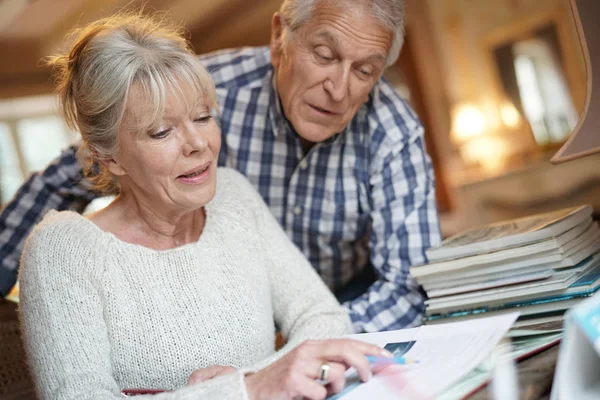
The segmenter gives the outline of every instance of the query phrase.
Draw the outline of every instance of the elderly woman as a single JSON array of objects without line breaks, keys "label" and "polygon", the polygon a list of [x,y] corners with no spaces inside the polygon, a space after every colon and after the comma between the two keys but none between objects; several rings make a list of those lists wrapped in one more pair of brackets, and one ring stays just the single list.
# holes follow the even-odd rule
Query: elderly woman
[{"label": "elderly woman", "polygon": [[[41,398],[120,398],[124,388],[167,389],[158,399],[289,399],[300,396],[318,400],[344,387],[344,369],[353,365],[365,381],[371,375],[366,355],[390,355],[378,347],[346,339],[304,341],[344,335],[350,331],[348,317],[308,263],[285,235],[260,197],[237,171],[216,168],[221,134],[211,114],[215,107],[215,90],[209,75],[199,64],[178,31],[163,22],[134,15],[121,15],[95,22],[82,31],[69,54],[51,59],[58,72],[59,95],[66,120],[81,132],[86,165],[94,167],[94,184],[104,192],[118,191],[118,196],[108,207],[86,218],[72,212],[50,212],[30,235],[23,254],[21,275],[21,312],[26,348]],[[274,352],[274,324],[290,340],[282,352]]]}]

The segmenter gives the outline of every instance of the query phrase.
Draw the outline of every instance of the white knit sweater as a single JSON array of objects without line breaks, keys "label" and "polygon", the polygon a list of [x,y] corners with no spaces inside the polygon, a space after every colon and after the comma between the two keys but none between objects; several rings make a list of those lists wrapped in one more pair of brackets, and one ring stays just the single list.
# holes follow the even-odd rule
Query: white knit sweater
[{"label": "white knit sweater", "polygon": [[[242,175],[230,169],[219,169],[216,196],[206,207],[206,224],[198,242],[165,251],[158,251],[121,241],[78,214],[71,212],[50,212],[31,234],[25,246],[20,273],[20,309],[26,348],[40,395],[45,399],[119,399],[122,388],[152,388],[172,390],[151,399],[247,399],[242,373],[262,368],[305,339],[332,337],[350,333],[350,323],[346,314],[303,256],[288,238],[257,193]],[[195,369],[213,365],[229,365],[239,368],[238,372],[187,388],[186,381]],[[290,341],[284,350],[274,355],[274,322]]]}]

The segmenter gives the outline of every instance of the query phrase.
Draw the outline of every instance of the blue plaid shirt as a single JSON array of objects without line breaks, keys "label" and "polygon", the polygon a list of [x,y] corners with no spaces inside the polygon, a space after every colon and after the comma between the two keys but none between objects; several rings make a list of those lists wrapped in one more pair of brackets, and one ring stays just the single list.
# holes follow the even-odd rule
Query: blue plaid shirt
[{"label": "blue plaid shirt", "polygon": [[[213,53],[201,58],[215,81],[221,114],[222,143],[219,164],[235,168],[247,176],[260,193],[289,236],[304,253],[329,287],[335,291],[344,287],[367,268],[375,268],[376,281],[362,294],[344,304],[358,333],[409,327],[420,324],[424,308],[423,292],[409,274],[410,266],[425,263],[425,249],[440,242],[440,234],[435,202],[433,170],[425,149],[422,127],[413,111],[385,81],[381,80],[345,130],[324,142],[316,144],[305,155],[299,138],[283,114],[273,83],[273,71],[268,48],[247,48]],[[0,216],[0,290],[4,295],[14,282],[19,259],[27,233],[48,209],[73,209],[81,211],[94,196],[81,185],[81,172],[74,157],[75,148],[70,148],[43,173],[33,174]]]}]

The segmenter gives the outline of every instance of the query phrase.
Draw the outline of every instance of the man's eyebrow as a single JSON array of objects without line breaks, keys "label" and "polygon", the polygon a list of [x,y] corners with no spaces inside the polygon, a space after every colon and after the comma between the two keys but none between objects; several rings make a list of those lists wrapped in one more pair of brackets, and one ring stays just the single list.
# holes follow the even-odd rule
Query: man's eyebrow
[{"label": "man's eyebrow", "polygon": [[[326,30],[316,32],[315,36],[318,38],[321,38],[329,42],[332,46],[337,47],[339,44],[339,39]],[[372,61],[379,62],[386,62],[388,56],[379,52],[374,52],[365,57],[360,61],[365,62]]]},{"label": "man's eyebrow", "polygon": [[333,45],[338,45],[339,43],[339,39],[326,30],[323,30],[316,33],[316,37],[324,39],[329,42]]},{"label": "man's eyebrow", "polygon": [[387,57],[381,53],[377,52],[378,53],[373,53],[364,58],[362,61],[369,61],[384,62],[384,64],[387,60]]}]

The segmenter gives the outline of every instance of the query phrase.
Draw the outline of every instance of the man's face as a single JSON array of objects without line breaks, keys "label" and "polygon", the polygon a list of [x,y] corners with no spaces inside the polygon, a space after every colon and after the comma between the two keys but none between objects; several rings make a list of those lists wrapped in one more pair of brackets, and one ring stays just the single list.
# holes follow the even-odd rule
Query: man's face
[{"label": "man's face", "polygon": [[392,32],[384,28],[360,6],[351,9],[337,7],[320,1],[315,7],[310,20],[284,40],[283,35],[283,22],[278,13],[274,15],[272,23],[271,51],[271,62],[276,71],[276,82],[284,113],[300,137],[310,142],[321,142],[342,131],[352,119],[362,104],[368,100],[368,96],[384,69],[387,55],[393,38]]}]

